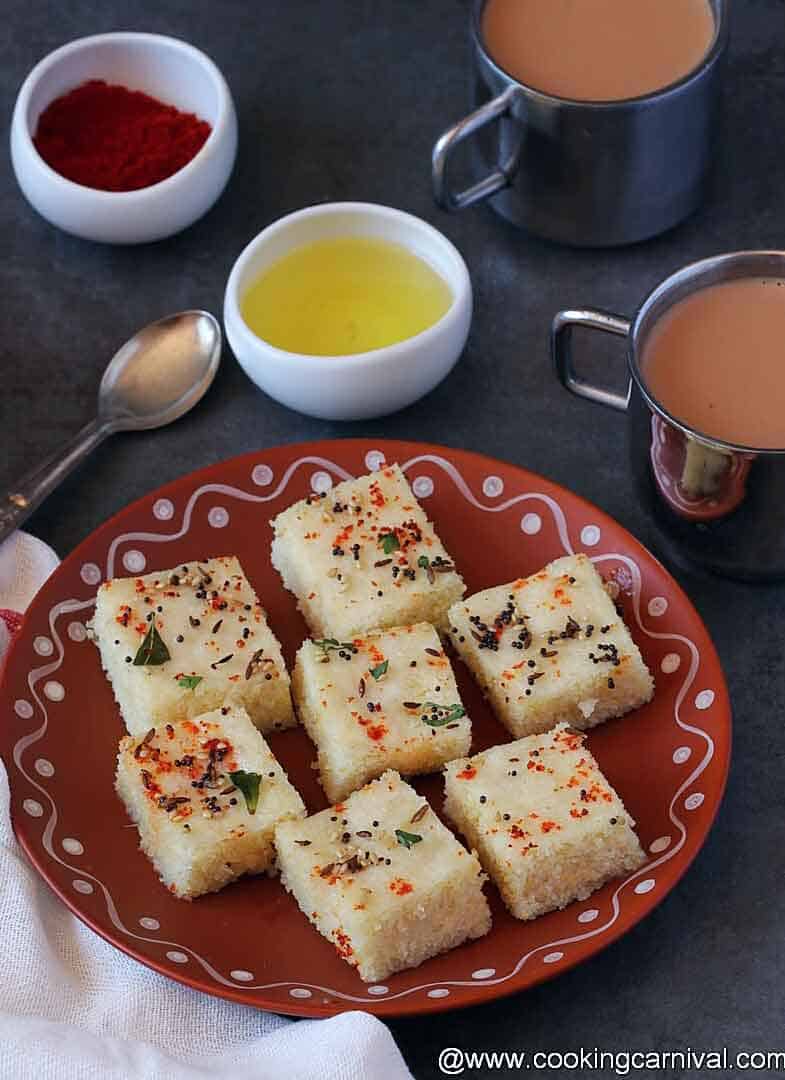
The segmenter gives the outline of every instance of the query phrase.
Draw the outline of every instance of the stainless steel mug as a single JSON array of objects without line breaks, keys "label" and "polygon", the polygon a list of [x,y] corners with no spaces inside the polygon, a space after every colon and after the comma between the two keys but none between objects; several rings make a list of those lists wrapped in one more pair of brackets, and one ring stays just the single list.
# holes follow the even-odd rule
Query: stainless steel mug
[{"label": "stainless steel mug", "polygon": [[[665,554],[673,560],[728,576],[749,580],[785,579],[785,447],[776,450],[737,446],[696,431],[670,413],[649,391],[640,361],[649,333],[661,317],[679,300],[705,286],[745,277],[785,277],[785,251],[752,251],[720,255],[685,266],[653,289],[631,320],[605,311],[590,309],[567,310],[557,313],[552,326],[552,354],[558,378],[572,394],[627,414],[629,454],[636,492],[657,522]],[[571,344],[572,328],[579,325],[627,338],[628,392],[624,396],[579,377],[573,365]],[[707,380],[711,377],[711,356],[706,356]]]},{"label": "stainless steel mug", "polygon": [[[721,70],[728,39],[729,0],[710,0],[715,20],[715,38],[701,64],[683,79],[662,89],[637,98],[597,103],[556,98],[516,81],[495,63],[485,48],[480,30],[484,0],[476,0],[472,20],[476,111],[442,134],[433,149],[432,174],[436,201],[447,210],[458,210],[486,199],[499,215],[541,237],[576,246],[616,246],[644,240],[673,227],[699,206],[708,177],[718,123]],[[485,175],[463,191],[453,192],[447,170],[456,145],[476,133],[475,150]]]}]

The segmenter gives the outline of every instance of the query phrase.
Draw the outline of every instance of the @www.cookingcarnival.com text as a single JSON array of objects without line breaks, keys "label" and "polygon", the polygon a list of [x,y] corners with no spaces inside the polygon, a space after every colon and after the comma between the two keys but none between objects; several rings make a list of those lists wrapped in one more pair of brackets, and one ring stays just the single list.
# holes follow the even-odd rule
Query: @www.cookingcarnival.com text
[{"label": "@www.cookingcarnival.com text", "polygon": [[455,1047],[444,1047],[438,1057],[439,1071],[447,1077],[477,1073],[482,1075],[495,1071],[501,1072],[539,1070],[543,1071],[608,1072],[618,1076],[655,1072],[671,1073],[684,1070],[772,1072],[785,1072],[785,1050],[732,1050],[726,1047],[716,1050],[687,1049],[655,1051],[611,1051],[595,1048],[564,1051],[510,1051],[474,1050]]}]

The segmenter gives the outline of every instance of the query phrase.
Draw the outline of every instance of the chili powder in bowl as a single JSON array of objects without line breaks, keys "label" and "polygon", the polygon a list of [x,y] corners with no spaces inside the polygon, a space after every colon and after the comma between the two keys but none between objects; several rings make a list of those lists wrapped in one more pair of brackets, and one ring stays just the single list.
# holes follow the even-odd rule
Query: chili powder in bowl
[{"label": "chili powder in bowl", "polygon": [[68,232],[93,241],[130,244],[157,240],[181,231],[202,216],[221,194],[231,173],[237,150],[237,121],[231,94],[219,69],[204,53],[178,39],[146,33],[117,32],[78,39],[50,53],[30,72],[17,97],[11,128],[11,157],[16,177],[26,198],[43,217]]}]

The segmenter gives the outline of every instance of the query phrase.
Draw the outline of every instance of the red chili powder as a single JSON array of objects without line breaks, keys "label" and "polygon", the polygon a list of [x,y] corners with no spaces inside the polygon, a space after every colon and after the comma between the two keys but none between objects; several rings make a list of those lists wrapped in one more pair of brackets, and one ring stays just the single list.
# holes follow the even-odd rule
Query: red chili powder
[{"label": "red chili powder", "polygon": [[211,132],[211,125],[192,114],[184,113],[141,92],[100,80],[90,80],[53,101],[41,114],[33,141],[40,155],[50,166],[67,179],[92,188],[110,191],[129,191],[150,186],[174,174],[190,161],[201,148]]}]

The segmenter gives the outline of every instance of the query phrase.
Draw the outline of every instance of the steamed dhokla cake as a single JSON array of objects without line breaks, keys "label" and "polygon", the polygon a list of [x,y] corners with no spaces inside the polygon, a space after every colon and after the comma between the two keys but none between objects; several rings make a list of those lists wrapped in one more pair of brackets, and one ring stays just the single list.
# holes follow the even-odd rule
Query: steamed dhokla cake
[{"label": "steamed dhokla cake", "polygon": [[278,641],[266,622],[266,615],[236,557],[220,557],[182,565],[142,577],[113,579],[100,586],[91,627],[129,733],[140,736],[156,724],[208,711],[223,704],[244,706],[255,725],[265,733],[296,724],[290,697],[290,682]]},{"label": "steamed dhokla cake", "polygon": [[296,595],[299,607],[314,635],[344,638],[378,629],[427,622],[445,630],[447,608],[464,594],[464,585],[450,558],[416,499],[398,465],[393,465],[367,476],[339,484],[327,494],[313,495],[287,509],[273,520],[272,561],[288,589]]},{"label": "steamed dhokla cake", "polygon": [[318,764],[322,786],[331,802],[341,799],[391,767],[407,775],[438,771],[445,762],[469,753],[472,727],[461,702],[452,669],[435,629],[426,623],[371,634],[342,643],[329,640],[305,641],[298,654],[293,674],[293,694],[298,715],[318,750]]},{"label": "steamed dhokla cake", "polygon": [[582,900],[611,879],[639,868],[646,859],[633,828],[634,822],[583,743],[584,735],[561,725],[545,734],[535,735],[489,749],[472,758],[451,762],[446,768],[446,813],[478,854],[483,866],[496,884],[509,910],[517,919],[531,919],[576,900]]},{"label": "steamed dhokla cake", "polygon": [[652,699],[654,686],[652,677],[592,563],[585,553],[558,559],[533,576],[481,592],[455,604],[449,611],[451,640],[481,686],[499,719],[515,737],[546,731],[559,722],[567,722],[577,729],[587,729],[611,717],[620,716]]},{"label": "steamed dhokla cake", "polygon": [[489,931],[492,919],[481,887],[485,877],[475,854],[467,851],[434,814],[427,802],[391,770],[342,802],[302,821],[281,823],[275,837],[282,882],[317,929],[365,981],[375,982]]},{"label": "steamed dhokla cake", "polygon": [[155,725],[141,738],[126,736],[120,743],[116,782],[117,791],[139,831],[140,845],[171,892],[186,900],[217,890],[246,873],[272,872],[274,868],[273,830],[279,821],[305,817],[304,803],[243,707],[226,707],[180,722]]}]

